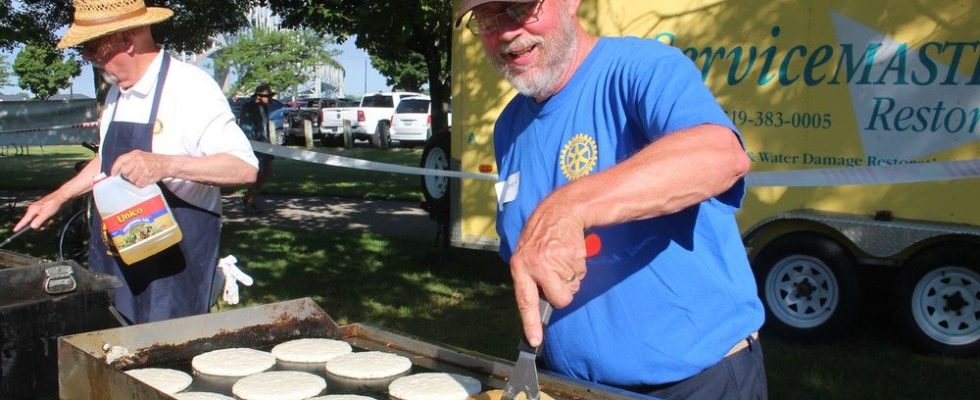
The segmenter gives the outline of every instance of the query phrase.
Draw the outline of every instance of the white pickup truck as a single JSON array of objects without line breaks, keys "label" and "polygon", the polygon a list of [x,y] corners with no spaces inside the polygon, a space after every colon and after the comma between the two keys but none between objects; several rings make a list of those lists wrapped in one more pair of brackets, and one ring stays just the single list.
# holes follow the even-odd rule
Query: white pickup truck
[{"label": "white pickup truck", "polygon": [[[378,147],[385,148],[390,147],[390,138],[388,134],[388,125],[396,107],[402,99],[419,96],[423,94],[410,92],[380,92],[363,97],[359,107],[324,108],[321,112],[320,132],[325,138],[328,143],[342,144],[349,147],[353,140],[368,140]],[[343,138],[345,121],[350,121],[351,138]],[[379,129],[379,125],[385,125]]]}]

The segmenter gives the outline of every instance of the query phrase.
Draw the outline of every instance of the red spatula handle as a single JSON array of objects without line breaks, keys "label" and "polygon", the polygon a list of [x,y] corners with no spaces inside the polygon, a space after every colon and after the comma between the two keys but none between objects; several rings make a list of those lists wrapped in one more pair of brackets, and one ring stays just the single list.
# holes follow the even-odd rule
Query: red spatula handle
[{"label": "red spatula handle", "polygon": [[601,238],[595,233],[589,233],[585,238],[586,254],[586,258],[589,258],[599,254],[601,250],[602,246]]}]

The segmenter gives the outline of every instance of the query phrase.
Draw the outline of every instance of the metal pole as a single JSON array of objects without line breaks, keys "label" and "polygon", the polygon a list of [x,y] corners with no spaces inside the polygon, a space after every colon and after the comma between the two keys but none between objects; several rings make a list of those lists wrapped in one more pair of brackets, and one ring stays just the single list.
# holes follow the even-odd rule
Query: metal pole
[{"label": "metal pole", "polygon": [[367,58],[365,58],[364,63],[364,94],[367,94],[367,60],[368,62]]}]

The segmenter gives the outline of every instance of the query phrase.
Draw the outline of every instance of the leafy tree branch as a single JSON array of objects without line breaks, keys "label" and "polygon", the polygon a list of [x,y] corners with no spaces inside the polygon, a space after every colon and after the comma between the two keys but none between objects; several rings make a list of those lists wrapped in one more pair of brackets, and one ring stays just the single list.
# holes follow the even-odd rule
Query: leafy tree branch
[{"label": "leafy tree branch", "polygon": [[59,89],[67,88],[70,84],[72,78],[80,74],[80,62],[73,56],[65,58],[63,52],[57,49],[48,42],[43,41],[29,42],[18,54],[12,67],[18,76],[18,85],[23,89],[30,91],[39,99],[46,99],[57,93]]},{"label": "leafy tree branch", "polygon": [[234,70],[237,74],[237,80],[231,90],[231,94],[247,93],[261,83],[269,83],[275,90],[280,91],[308,81],[312,78],[315,66],[319,64],[341,67],[333,57],[337,52],[326,51],[326,47],[332,39],[328,36],[321,36],[310,30],[274,30],[255,28],[249,36],[239,36],[237,40],[221,49],[215,56],[215,68]]}]

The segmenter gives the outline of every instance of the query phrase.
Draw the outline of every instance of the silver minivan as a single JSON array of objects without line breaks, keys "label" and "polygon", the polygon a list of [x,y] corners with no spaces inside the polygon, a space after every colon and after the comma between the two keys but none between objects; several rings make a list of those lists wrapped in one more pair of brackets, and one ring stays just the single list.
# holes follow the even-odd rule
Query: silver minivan
[{"label": "silver minivan", "polygon": [[[398,141],[400,145],[408,147],[423,144],[431,134],[431,101],[429,97],[425,96],[419,96],[404,99],[398,104],[390,122],[390,139]],[[448,124],[451,124],[451,105],[447,115],[448,119]]]}]

